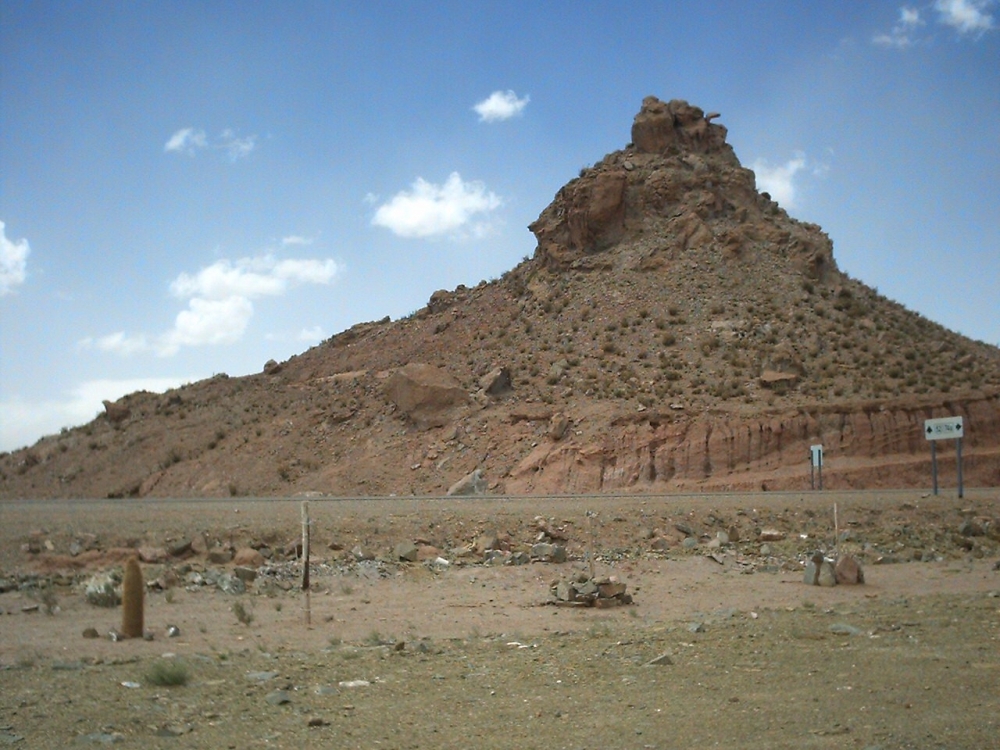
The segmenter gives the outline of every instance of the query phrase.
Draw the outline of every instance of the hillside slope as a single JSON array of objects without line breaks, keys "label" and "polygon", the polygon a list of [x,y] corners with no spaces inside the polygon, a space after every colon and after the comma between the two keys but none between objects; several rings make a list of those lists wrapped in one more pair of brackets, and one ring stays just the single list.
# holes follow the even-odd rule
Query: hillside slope
[{"label": "hillside slope", "polygon": [[[406,319],[360,324],[283,363],[269,363],[260,374],[237,378],[222,375],[160,395],[137,393],[123,398],[98,419],[0,458],[0,498],[27,497],[282,495],[311,492],[335,495],[440,494],[477,468],[485,491],[512,494],[808,487],[808,445],[825,445],[825,486],[918,486],[930,483],[929,449],[921,431],[924,418],[961,414],[966,419],[965,468],[967,484],[1000,486],[1000,349],[957,335],[885,298],[837,269],[831,240],[817,226],[792,219],[757,186],[726,142],[726,130],[695,106],[648,97],[633,122],[632,141],[568,182],[530,227],[538,241],[535,253],[496,281],[434,293],[426,306]],[[953,444],[941,444],[942,483],[954,482]]]}]

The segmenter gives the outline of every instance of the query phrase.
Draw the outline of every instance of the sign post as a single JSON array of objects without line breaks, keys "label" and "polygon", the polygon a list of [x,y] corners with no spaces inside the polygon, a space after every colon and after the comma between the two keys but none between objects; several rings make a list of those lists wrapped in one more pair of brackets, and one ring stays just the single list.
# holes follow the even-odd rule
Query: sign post
[{"label": "sign post", "polygon": [[816,489],[815,482],[815,475],[818,470],[819,484],[819,490],[823,489],[822,471],[823,461],[823,446],[820,444],[810,446],[811,464],[810,478],[811,482],[811,489]]},{"label": "sign post", "polygon": [[933,491],[934,496],[938,494],[938,479],[936,449],[937,440],[957,439],[957,465],[958,497],[963,498],[962,445],[962,440],[964,436],[963,416],[931,419],[925,420],[924,429],[925,437],[931,444]]}]

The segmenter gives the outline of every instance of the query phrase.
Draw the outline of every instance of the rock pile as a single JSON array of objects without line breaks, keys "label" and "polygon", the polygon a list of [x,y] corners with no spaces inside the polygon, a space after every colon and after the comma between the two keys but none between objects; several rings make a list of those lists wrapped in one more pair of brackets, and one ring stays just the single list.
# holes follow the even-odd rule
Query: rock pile
[{"label": "rock pile", "polygon": [[847,555],[839,558],[835,561],[825,557],[822,552],[816,551],[806,566],[804,573],[803,582],[808,585],[833,586],[838,584],[851,585],[863,584],[865,580],[863,570],[860,564],[853,556]]},{"label": "rock pile", "polygon": [[567,580],[559,580],[551,584],[551,593],[557,605],[566,606],[582,606],[602,608],[614,607],[633,603],[632,596],[627,593],[627,586],[615,576],[590,577],[581,572]]}]

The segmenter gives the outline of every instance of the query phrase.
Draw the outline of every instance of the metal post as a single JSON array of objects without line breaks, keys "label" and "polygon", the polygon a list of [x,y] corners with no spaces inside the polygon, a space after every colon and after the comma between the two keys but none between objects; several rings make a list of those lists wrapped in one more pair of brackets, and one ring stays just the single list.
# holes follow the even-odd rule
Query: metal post
[{"label": "metal post", "polygon": [[963,498],[963,482],[962,459],[962,438],[957,438],[957,470],[958,492],[958,498]]},{"label": "metal post", "polygon": [[310,584],[309,570],[310,562],[310,523],[308,505],[308,501],[303,501],[301,505],[303,571],[302,578],[302,589],[305,594],[305,619],[307,627],[311,625],[311,607]]},{"label": "metal post", "polygon": [[810,455],[810,486],[811,490],[815,490],[815,467],[812,461],[812,457]]},{"label": "metal post", "polygon": [[818,472],[819,490],[822,491],[823,489],[823,463],[821,458],[818,467]]},{"label": "metal post", "polygon": [[936,455],[936,441],[931,440],[932,463],[933,493],[936,497],[938,494],[938,477]]}]

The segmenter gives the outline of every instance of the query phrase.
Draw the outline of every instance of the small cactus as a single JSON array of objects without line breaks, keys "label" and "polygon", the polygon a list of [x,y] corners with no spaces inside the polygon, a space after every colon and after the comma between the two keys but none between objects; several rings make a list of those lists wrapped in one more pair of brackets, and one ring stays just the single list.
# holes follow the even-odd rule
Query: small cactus
[{"label": "small cactus", "polygon": [[137,559],[133,557],[126,564],[122,588],[122,606],[123,610],[121,631],[123,636],[127,638],[142,638],[144,634],[144,585],[142,573]]}]

